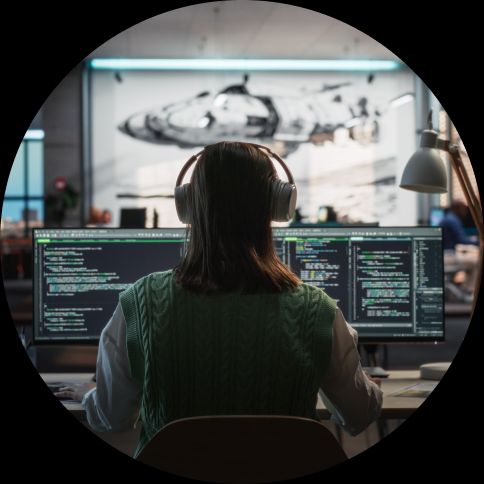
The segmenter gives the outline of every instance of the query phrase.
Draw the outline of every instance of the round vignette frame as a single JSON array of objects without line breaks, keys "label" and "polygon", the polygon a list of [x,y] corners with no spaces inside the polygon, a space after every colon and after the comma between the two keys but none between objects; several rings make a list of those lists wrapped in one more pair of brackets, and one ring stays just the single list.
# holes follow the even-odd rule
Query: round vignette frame
[{"label": "round vignette frame", "polygon": [[[358,27],[354,25],[356,24],[349,22],[351,21],[343,20],[340,18],[345,15],[343,14],[339,14],[341,15],[329,13],[327,15],[331,16],[335,19],[353,26],[366,33],[367,31]],[[437,392],[437,393],[441,393],[446,390],[444,389],[446,388],[442,389],[442,384],[439,384],[437,388],[429,398],[423,405],[425,406],[423,407],[428,407],[434,399],[434,394]],[[472,325],[472,320],[471,320],[468,331],[467,332],[463,342],[456,355],[455,359],[458,359],[459,356],[462,352],[463,347],[462,349],[463,344],[466,339],[468,340],[468,335]],[[413,415],[412,416],[410,420],[414,420],[414,417],[416,417],[418,413],[419,415],[427,412],[428,408],[421,408],[420,410]],[[362,454],[366,454],[371,451],[372,448],[371,448],[359,455],[352,458],[351,461],[357,460],[361,460],[359,458]],[[393,432],[385,438],[385,442],[392,437],[395,433],[399,431],[401,427],[398,428],[398,429]],[[469,141],[466,142],[466,146],[472,147],[472,141],[467,140]],[[452,371],[451,370],[455,370],[455,366],[453,364],[452,366],[450,371],[449,369],[449,375],[454,372]],[[166,13],[174,9],[170,9],[168,10],[157,14],[155,15],[160,15],[164,13]],[[477,313],[477,305],[476,307],[476,311],[472,319],[476,319]],[[459,132],[466,130],[464,129],[459,124]],[[316,13],[323,13],[312,9],[308,9],[313,11]],[[152,17],[150,16],[141,21],[147,20]],[[39,109],[43,104],[42,102],[40,106],[37,102]],[[373,35],[367,34],[368,35],[374,39]],[[406,422],[402,425],[406,426],[408,422]],[[187,7],[190,5],[183,5],[183,7]],[[56,86],[51,92],[55,91],[55,90],[57,86]],[[102,43],[108,40],[110,39],[105,39]],[[445,381],[449,379],[447,377],[446,375]],[[124,30],[117,32],[120,33],[126,29],[122,29]],[[411,69],[413,72],[417,72],[415,70]],[[373,448],[377,445],[374,445]],[[178,7],[176,8],[180,8],[182,7]],[[440,102],[440,98],[439,96],[439,100]],[[465,134],[462,136],[466,136]],[[475,174],[475,170],[473,170],[474,172]],[[31,368],[35,370],[33,367]],[[377,42],[379,41],[374,40]],[[400,56],[397,57],[401,58]],[[383,42],[382,45],[384,45]],[[129,28],[131,27],[126,27]],[[67,73],[69,72],[68,70]],[[68,74],[63,74],[66,75]],[[7,178],[8,180],[8,175]],[[446,387],[447,388],[448,384]]]}]

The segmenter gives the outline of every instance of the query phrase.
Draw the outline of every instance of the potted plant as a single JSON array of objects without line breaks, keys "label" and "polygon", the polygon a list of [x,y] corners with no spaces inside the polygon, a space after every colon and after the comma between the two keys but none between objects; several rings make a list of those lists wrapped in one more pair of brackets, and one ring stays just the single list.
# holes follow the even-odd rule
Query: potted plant
[{"label": "potted plant", "polygon": [[76,208],[79,198],[79,194],[67,181],[65,177],[57,177],[54,181],[54,192],[46,196],[45,201],[45,208],[49,218],[57,227],[62,227],[66,217],[67,211]]}]

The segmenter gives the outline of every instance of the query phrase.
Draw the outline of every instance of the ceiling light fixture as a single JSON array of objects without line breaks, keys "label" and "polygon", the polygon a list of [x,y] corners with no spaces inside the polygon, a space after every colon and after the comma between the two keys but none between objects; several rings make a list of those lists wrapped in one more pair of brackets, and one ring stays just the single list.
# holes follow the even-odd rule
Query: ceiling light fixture
[{"label": "ceiling light fixture", "polygon": [[98,58],[89,60],[88,64],[91,69],[100,70],[195,70],[250,71],[372,71],[393,71],[401,68],[402,64],[393,60],[344,60],[340,59],[330,60],[306,59],[167,59],[147,58],[143,59],[111,58]]}]

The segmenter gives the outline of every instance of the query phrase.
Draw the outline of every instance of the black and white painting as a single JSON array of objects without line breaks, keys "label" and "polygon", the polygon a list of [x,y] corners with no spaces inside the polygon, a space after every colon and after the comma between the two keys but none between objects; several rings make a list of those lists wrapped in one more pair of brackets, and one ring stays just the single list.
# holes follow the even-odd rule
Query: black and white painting
[{"label": "black and white painting", "polygon": [[[125,207],[147,207],[149,217],[156,209],[159,226],[179,226],[172,196],[176,178],[185,161],[204,146],[223,140],[239,140],[267,145],[284,157],[298,184],[298,207],[308,222],[315,221],[320,206],[333,206],[340,221],[352,223],[377,221],[384,225],[415,224],[416,210],[414,196],[403,193],[397,186],[403,166],[415,148],[413,73],[404,70],[384,73],[314,73],[260,72],[246,73],[125,71],[121,72],[92,71],[93,157],[94,206],[112,209],[114,226],[119,222],[119,209]],[[407,103],[398,103],[404,96]]]},{"label": "black and white painting", "polygon": [[[118,127],[120,131],[136,139],[161,145],[174,144],[182,148],[204,146],[222,140],[236,140],[266,144],[280,143],[285,156],[297,149],[300,144],[311,142],[316,143],[333,138],[337,129],[347,129],[352,138],[364,142],[376,141],[378,130],[378,118],[381,114],[375,106],[370,112],[367,97],[362,95],[356,99],[346,98],[341,93],[343,87],[350,86],[350,82],[323,84],[319,89],[288,94],[270,94],[271,89],[267,89],[267,93],[253,94],[248,88],[249,75],[245,74],[241,83],[229,85],[216,92],[203,91],[189,98],[164,105],[148,111],[134,114],[122,121]],[[368,77],[368,83],[372,81],[373,77]]]}]

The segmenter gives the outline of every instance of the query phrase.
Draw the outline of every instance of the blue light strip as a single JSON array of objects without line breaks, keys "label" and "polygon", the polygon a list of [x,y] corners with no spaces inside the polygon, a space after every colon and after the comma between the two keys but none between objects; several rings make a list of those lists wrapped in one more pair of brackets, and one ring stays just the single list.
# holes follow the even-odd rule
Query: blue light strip
[{"label": "blue light strip", "polygon": [[39,129],[28,129],[24,136],[24,140],[43,140],[44,138],[44,131]]},{"label": "blue light strip", "polygon": [[402,65],[398,61],[388,60],[340,60],[292,59],[153,59],[110,59],[92,59],[88,62],[90,68],[98,70],[168,70],[249,71],[373,71],[390,71],[399,69]]}]

